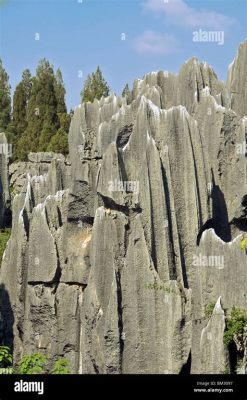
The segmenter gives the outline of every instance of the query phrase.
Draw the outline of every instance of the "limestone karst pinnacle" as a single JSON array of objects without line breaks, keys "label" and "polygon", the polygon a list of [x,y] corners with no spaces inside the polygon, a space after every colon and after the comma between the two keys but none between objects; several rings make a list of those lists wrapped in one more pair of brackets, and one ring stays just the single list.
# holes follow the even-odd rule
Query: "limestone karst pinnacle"
[{"label": "limestone karst pinnacle", "polygon": [[[8,166],[8,160],[1,158],[2,196],[8,199],[9,192],[8,181],[15,194],[12,198],[12,234],[4,254],[0,275],[0,311],[1,315],[0,334],[8,344],[13,345],[16,363],[25,354],[36,352],[49,353],[50,367],[58,355],[68,357],[73,373],[106,374],[147,373],[178,374],[185,368],[192,373],[222,373],[227,369],[233,369],[223,340],[226,314],[232,307],[247,308],[247,260],[245,252],[240,249],[241,236],[247,232],[246,208],[247,182],[247,167],[245,153],[247,126],[247,40],[240,45],[235,61],[230,68],[226,85],[218,79],[212,68],[194,58],[184,64],[177,75],[162,71],[145,75],[143,79],[134,81],[133,89],[128,99],[114,96],[81,105],[75,110],[69,133],[69,157],[51,153],[30,153],[28,163],[18,162]],[[210,317],[205,314],[206,305],[218,301]],[[114,188],[114,183],[122,183],[121,190]],[[1,216],[5,210],[5,203],[1,201]],[[247,348],[241,356],[245,363]]]}]

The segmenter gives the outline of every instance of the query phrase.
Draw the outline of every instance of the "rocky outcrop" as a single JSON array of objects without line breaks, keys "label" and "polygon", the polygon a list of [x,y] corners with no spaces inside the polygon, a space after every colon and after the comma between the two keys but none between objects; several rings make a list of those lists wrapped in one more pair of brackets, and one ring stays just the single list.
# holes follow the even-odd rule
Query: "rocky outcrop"
[{"label": "rocky outcrop", "polygon": [[[1,280],[9,299],[2,295],[1,306],[5,311],[5,336],[9,341],[12,337],[16,364],[24,354],[40,351],[48,354],[51,365],[58,358],[64,356],[69,359],[72,372],[113,374],[140,373],[222,373],[230,367],[229,350],[223,340],[226,319],[233,306],[246,309],[246,291],[247,267],[245,251],[240,249],[241,236],[247,231],[246,208],[246,192],[247,174],[245,152],[247,120],[244,108],[245,93],[234,93],[234,86],[245,88],[246,53],[247,41],[241,45],[226,86],[219,80],[210,66],[193,58],[183,65],[178,75],[162,72],[152,73],[134,82],[132,93],[127,99],[114,95],[93,103],[85,103],[76,108],[70,129],[68,158],[52,153],[29,154],[29,162],[12,164],[10,168],[10,182],[12,189],[12,233],[4,255],[1,271]],[[216,303],[211,319],[205,314],[205,307],[212,302]]]},{"label": "rocky outcrop", "polygon": [[224,345],[223,338],[225,327],[225,317],[224,312],[221,306],[220,296],[216,303],[211,317],[206,327],[202,331],[200,345],[201,373],[210,374],[224,373],[226,370],[227,361],[226,354],[226,350]]}]

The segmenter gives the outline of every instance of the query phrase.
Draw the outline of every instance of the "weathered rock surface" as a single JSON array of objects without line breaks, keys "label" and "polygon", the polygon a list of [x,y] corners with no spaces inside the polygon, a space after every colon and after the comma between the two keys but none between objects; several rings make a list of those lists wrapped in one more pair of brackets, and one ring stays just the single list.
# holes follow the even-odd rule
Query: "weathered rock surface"
[{"label": "weathered rock surface", "polygon": [[[223,341],[226,314],[234,306],[247,310],[247,260],[245,251],[240,250],[241,237],[247,233],[247,173],[245,151],[247,128],[246,91],[247,41],[241,45],[236,59],[230,71],[227,85],[219,81],[212,68],[194,58],[184,64],[178,75],[162,72],[152,73],[134,82],[133,91],[127,100],[113,95],[105,99],[80,105],[75,111],[69,134],[69,157],[48,153],[30,153],[28,162],[12,164],[9,170],[12,193],[12,234],[4,254],[1,271],[1,284],[5,294],[1,296],[0,338],[12,344],[17,364],[22,355],[38,351],[50,354],[50,366],[62,355],[69,359],[72,372],[113,374],[128,373],[223,373],[229,366],[228,350]],[[217,302],[210,320],[205,314],[205,307],[212,302]],[[6,182],[7,172],[1,169],[2,180]]]},{"label": "weathered rock surface", "polygon": [[210,374],[225,373],[227,364],[226,350],[224,345],[223,338],[225,327],[225,316],[221,306],[220,297],[219,297],[214,308],[212,315],[206,327],[202,330],[200,346],[201,369],[201,373]]}]

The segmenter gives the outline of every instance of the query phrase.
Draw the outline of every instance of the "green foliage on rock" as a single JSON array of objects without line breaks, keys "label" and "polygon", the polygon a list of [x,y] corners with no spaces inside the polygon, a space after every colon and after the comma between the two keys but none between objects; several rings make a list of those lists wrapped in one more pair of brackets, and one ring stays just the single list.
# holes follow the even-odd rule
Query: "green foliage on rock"
[{"label": "green foliage on rock", "polygon": [[99,67],[97,67],[96,71],[87,77],[86,81],[85,81],[83,89],[81,93],[82,102],[92,102],[96,99],[99,100],[103,95],[103,97],[107,97],[109,95],[110,89],[107,83],[103,77],[102,73]]},{"label": "green foliage on rock", "polygon": [[[46,367],[48,362],[48,358],[44,355],[39,353],[35,353],[35,354],[25,356],[21,359],[18,370],[18,373],[23,374],[44,374],[46,371]],[[69,363],[68,359],[63,358],[59,358],[55,363],[51,371],[51,374],[70,374]]]},{"label": "green foliage on rock", "polygon": [[0,368],[7,368],[11,366],[13,361],[12,354],[11,356],[10,348],[7,346],[0,346]]},{"label": "green foliage on rock", "polygon": [[18,371],[21,374],[43,374],[45,371],[45,367],[47,363],[47,357],[41,354],[37,353],[34,354],[25,356],[21,359]]},{"label": "green foliage on rock", "polygon": [[216,303],[215,301],[211,301],[210,303],[205,306],[205,314],[206,318],[210,318],[213,313],[214,308]]},{"label": "green foliage on rock", "polygon": [[54,367],[51,372],[53,374],[64,374],[62,375],[70,374],[69,365],[69,363],[67,359],[60,359],[56,361]]},{"label": "green foliage on rock", "polygon": [[233,307],[231,311],[230,317],[226,319],[226,328],[224,334],[224,343],[227,345],[234,341],[234,337],[237,335],[242,335],[245,327],[247,324],[247,312],[240,310],[239,308]]},{"label": "green foliage on rock", "polygon": [[243,250],[245,250],[243,249],[247,250],[247,237],[243,237],[241,240],[240,245],[240,249]]}]

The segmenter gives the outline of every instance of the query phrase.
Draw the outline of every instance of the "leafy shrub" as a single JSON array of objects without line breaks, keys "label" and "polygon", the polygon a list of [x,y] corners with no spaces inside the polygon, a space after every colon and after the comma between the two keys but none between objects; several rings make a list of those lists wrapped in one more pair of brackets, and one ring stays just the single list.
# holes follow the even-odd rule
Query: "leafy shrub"
[{"label": "leafy shrub", "polygon": [[244,327],[247,325],[247,313],[233,306],[230,316],[231,317],[226,320],[226,327],[224,335],[224,342],[227,346],[228,345],[234,340],[234,336],[243,334]]},{"label": "leafy shrub", "polygon": [[214,308],[216,303],[215,301],[211,301],[209,304],[205,305],[205,314],[206,318],[210,318],[213,313]]},{"label": "leafy shrub", "polygon": [[13,360],[12,356],[10,352],[10,348],[7,346],[0,346],[0,367],[3,368],[8,367],[12,365]]},{"label": "leafy shrub", "polygon": [[44,373],[44,369],[47,362],[47,357],[41,354],[37,353],[36,354],[25,356],[22,359],[19,366],[19,373],[22,374],[40,374]]},{"label": "leafy shrub", "polygon": [[50,372],[53,374],[70,374],[69,365],[69,363],[67,359],[60,359],[56,361],[53,370]]}]

